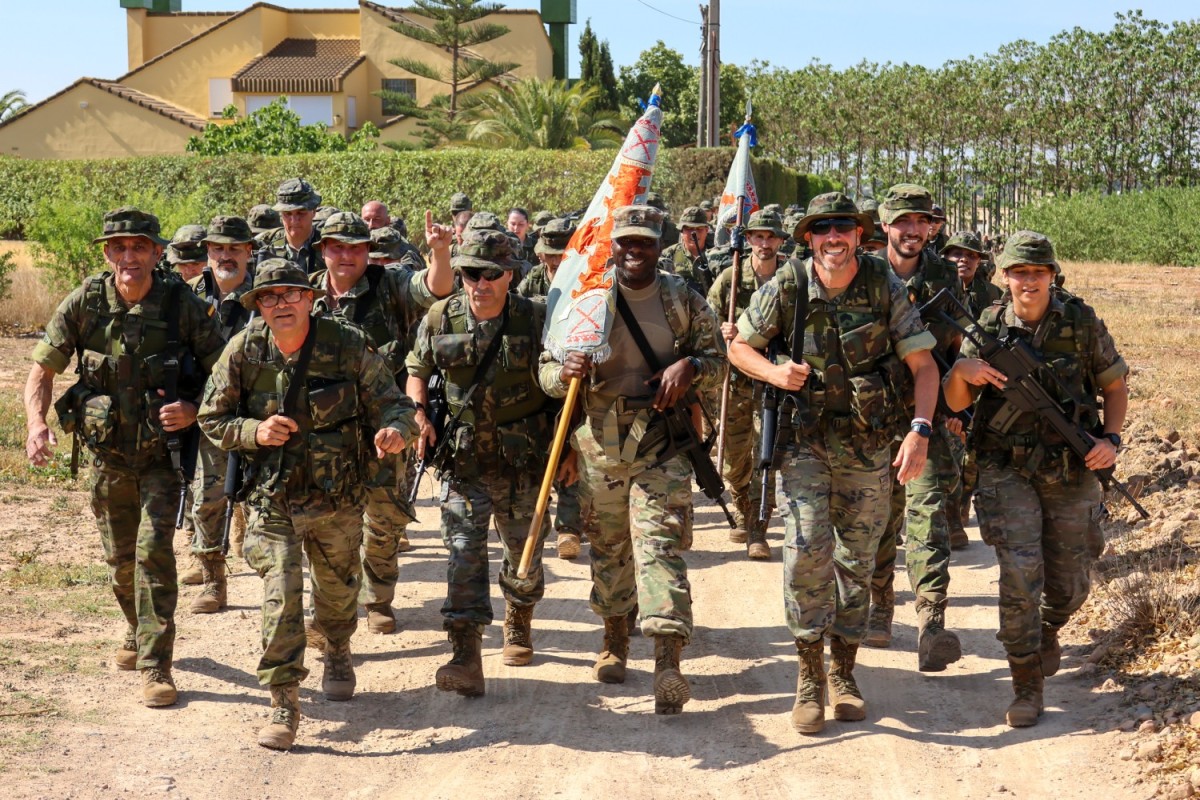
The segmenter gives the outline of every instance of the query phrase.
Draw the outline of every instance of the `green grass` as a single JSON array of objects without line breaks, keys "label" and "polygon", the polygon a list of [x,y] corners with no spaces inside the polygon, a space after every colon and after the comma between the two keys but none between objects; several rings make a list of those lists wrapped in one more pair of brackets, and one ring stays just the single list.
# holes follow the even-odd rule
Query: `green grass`
[{"label": "green grass", "polygon": [[12,554],[18,566],[0,573],[0,586],[16,590],[0,598],[0,613],[42,613],[48,610],[60,611],[80,616],[109,618],[119,616],[120,612],[110,593],[108,567],[102,563],[76,564],[46,564],[37,562],[38,550],[24,551]]}]

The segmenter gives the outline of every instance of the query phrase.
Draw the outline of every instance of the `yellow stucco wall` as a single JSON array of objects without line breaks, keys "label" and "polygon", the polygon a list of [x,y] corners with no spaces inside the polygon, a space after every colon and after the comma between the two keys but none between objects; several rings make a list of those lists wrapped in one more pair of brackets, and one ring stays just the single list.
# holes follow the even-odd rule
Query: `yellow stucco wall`
[{"label": "yellow stucco wall", "polygon": [[[102,158],[183,153],[188,138],[197,131],[111,94],[84,82],[28,114],[0,128],[0,153],[34,159],[71,159]],[[87,108],[79,107],[82,102],[87,102]]]},{"label": "yellow stucco wall", "polygon": [[133,55],[135,45],[133,35],[130,36],[130,70],[216,25],[231,15],[195,14],[186,13],[165,15],[157,14],[149,14],[143,9],[129,9],[127,13],[131,20],[139,18],[139,25],[141,58],[135,61]]},{"label": "yellow stucco wall", "polygon": [[490,61],[516,63],[521,65],[512,71],[520,78],[536,77],[546,79],[553,76],[553,54],[551,44],[540,17],[537,13],[496,13],[483,18],[483,22],[502,25],[509,28],[509,33],[495,40],[477,45],[471,48]]},{"label": "yellow stucco wall", "polygon": [[286,38],[359,38],[359,30],[360,26],[358,8],[353,8],[343,12],[313,11],[301,9],[292,10],[287,16],[288,33]]}]

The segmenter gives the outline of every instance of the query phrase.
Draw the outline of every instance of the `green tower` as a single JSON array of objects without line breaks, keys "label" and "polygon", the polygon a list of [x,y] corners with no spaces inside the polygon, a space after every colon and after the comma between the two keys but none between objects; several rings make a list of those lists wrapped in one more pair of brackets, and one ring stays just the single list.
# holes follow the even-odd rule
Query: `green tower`
[{"label": "green tower", "polygon": [[181,4],[182,0],[120,0],[120,7],[127,9],[145,9],[152,12],[165,13],[173,13],[181,11]]},{"label": "green tower", "polygon": [[541,0],[541,18],[549,27],[549,35],[553,52],[553,74],[556,79],[568,80],[568,43],[567,26],[577,22],[576,0]]}]

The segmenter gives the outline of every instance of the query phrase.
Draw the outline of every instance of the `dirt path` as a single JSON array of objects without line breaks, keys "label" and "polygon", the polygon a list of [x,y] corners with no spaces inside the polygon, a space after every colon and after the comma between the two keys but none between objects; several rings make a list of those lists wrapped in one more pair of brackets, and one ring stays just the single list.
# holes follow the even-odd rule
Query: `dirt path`
[{"label": "dirt path", "polygon": [[[1115,755],[1115,735],[1088,729],[1110,699],[1071,675],[1082,661],[1069,647],[1064,672],[1049,682],[1046,716],[1037,727],[1014,732],[1001,724],[1011,689],[995,632],[995,560],[972,531],[972,546],[955,557],[950,622],[963,638],[966,657],[938,676],[917,673],[912,595],[904,590],[892,650],[862,650],[857,674],[870,706],[866,723],[829,723],[823,735],[801,738],[787,724],[796,673],[795,651],[782,620],[779,523],[771,533],[775,561],[752,564],[727,540],[711,508],[698,509],[697,549],[689,556],[698,629],[684,659],[695,697],[679,718],[655,717],[651,698],[652,646],[635,638],[629,679],[623,687],[593,683],[589,668],[602,636],[585,600],[589,587],[586,557],[573,564],[550,557],[547,596],[535,615],[535,664],[521,669],[502,666],[498,624],[485,635],[486,698],[472,700],[442,694],[433,687],[432,673],[449,655],[437,615],[444,589],[444,555],[434,527],[437,511],[425,496],[412,551],[404,556],[397,606],[401,632],[385,638],[359,630],[353,641],[359,690],[351,703],[325,703],[319,694],[320,663],[308,654],[313,673],[302,687],[303,719],[297,746],[290,754],[272,753],[253,743],[268,701],[252,675],[259,651],[257,577],[242,567],[231,582],[233,610],[214,616],[191,616],[186,610],[195,588],[181,592],[176,674],[183,698],[176,709],[151,710],[140,707],[137,674],[113,672],[108,660],[121,629],[114,616],[73,619],[59,611],[0,621],[0,634],[9,638],[92,642],[74,674],[46,679],[0,659],[5,690],[52,693],[62,710],[37,748],[1,748],[6,797],[382,797],[495,798],[614,796],[637,798],[853,796],[909,798],[1060,797],[1146,797],[1130,787],[1136,771]],[[80,556],[100,557],[91,532],[78,546]]]}]

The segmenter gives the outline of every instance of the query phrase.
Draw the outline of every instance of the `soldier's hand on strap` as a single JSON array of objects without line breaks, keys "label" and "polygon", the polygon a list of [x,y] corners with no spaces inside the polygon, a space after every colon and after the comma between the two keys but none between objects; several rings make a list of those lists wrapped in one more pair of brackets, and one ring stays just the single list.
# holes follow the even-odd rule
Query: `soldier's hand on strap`
[{"label": "soldier's hand on strap", "polygon": [[440,250],[449,248],[453,240],[454,230],[451,226],[444,226],[433,222],[433,215],[431,210],[425,210],[425,238],[427,246],[432,250]]},{"label": "soldier's hand on strap", "polygon": [[55,435],[44,422],[37,425],[31,425],[28,430],[26,444],[26,454],[30,463],[35,466],[44,466],[48,464],[53,455],[53,448],[57,446],[57,440]]},{"label": "soldier's hand on strap", "polygon": [[284,445],[292,433],[298,431],[298,426],[296,422],[285,416],[276,414],[259,423],[255,432],[255,442],[262,447],[276,447]]},{"label": "soldier's hand on strap", "polygon": [[564,360],[559,375],[561,382],[567,383],[574,378],[586,379],[591,366],[591,358],[589,354],[577,351],[568,351]]},{"label": "soldier's hand on strap", "polygon": [[[159,412],[159,419],[165,431],[172,432],[188,428],[196,421],[197,413],[197,407],[191,403],[182,400],[163,406]],[[158,393],[160,397],[165,396],[165,391],[159,388]]]},{"label": "soldier's hand on strap", "polygon": [[658,381],[658,388],[655,395],[653,406],[656,410],[662,411],[671,407],[682,398],[690,387],[695,377],[696,371],[690,358],[683,358],[653,376],[646,382],[646,386],[653,386],[654,382]]},{"label": "soldier's hand on strap", "polygon": [[769,381],[776,387],[789,391],[798,391],[803,387],[812,368],[805,362],[796,362],[788,361],[773,366]]},{"label": "soldier's hand on strap", "polygon": [[374,437],[374,442],[377,458],[382,459],[385,455],[400,453],[405,449],[406,443],[404,438],[400,431],[394,428],[389,427],[378,430]]}]

